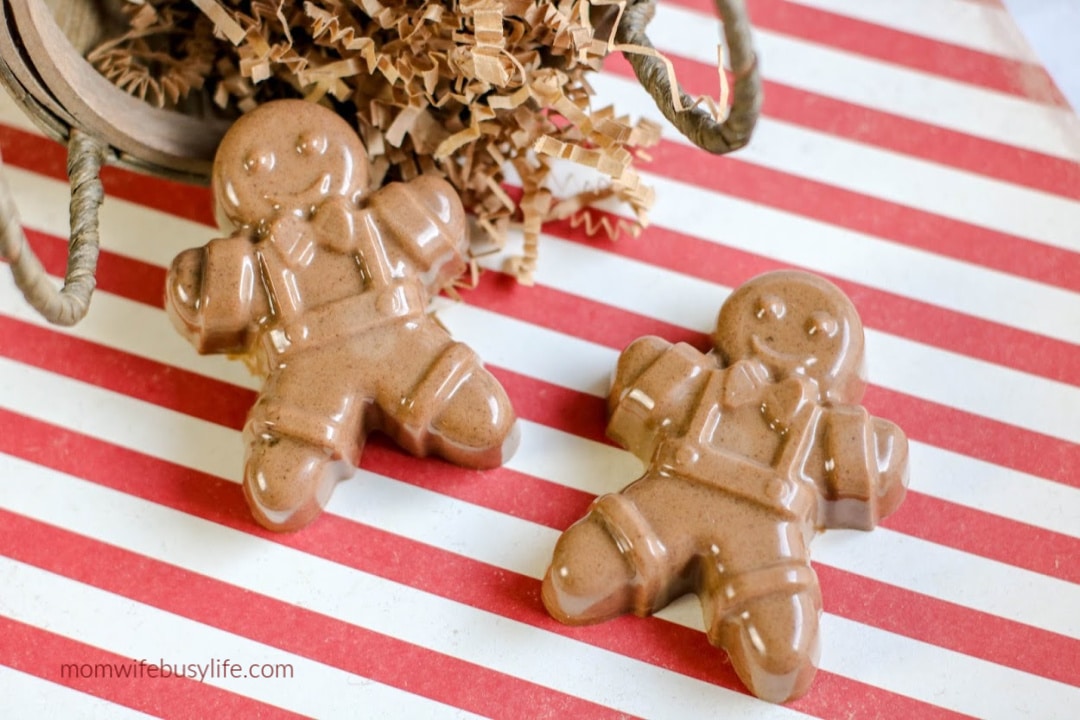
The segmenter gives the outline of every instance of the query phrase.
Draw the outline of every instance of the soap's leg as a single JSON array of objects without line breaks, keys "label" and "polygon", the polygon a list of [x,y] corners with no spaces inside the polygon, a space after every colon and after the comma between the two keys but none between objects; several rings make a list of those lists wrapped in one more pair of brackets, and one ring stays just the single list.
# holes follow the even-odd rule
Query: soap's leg
[{"label": "soap's leg", "polygon": [[327,370],[349,367],[344,355],[324,352],[293,357],[270,373],[260,397],[251,410],[244,432],[247,451],[244,475],[244,491],[254,516],[266,528],[281,531],[296,530],[308,524],[321,512],[337,483],[351,475],[366,437],[365,412],[370,405],[364,393],[347,385],[346,377]]},{"label": "soap's leg", "polygon": [[[819,622],[821,611],[820,591],[815,576],[813,583],[790,582],[787,588],[775,588],[768,593],[732,604],[731,599],[713,598],[714,602],[727,605],[730,609],[707,620],[710,643],[726,649],[737,674],[750,691],[759,698],[776,703],[784,703],[796,699],[806,692],[816,672],[819,655]],[[797,573],[803,575],[814,572],[807,565]]]},{"label": "soap's leg", "polygon": [[397,403],[381,403],[387,422],[387,430],[403,448],[416,455],[436,454],[459,465],[478,468],[496,467],[506,461],[516,449],[519,438],[518,424],[508,397],[499,382],[482,366],[478,357],[468,346],[456,342],[429,320],[408,339],[408,356],[425,361],[409,382]]},{"label": "soap's leg", "polygon": [[249,440],[244,476],[244,493],[255,519],[267,529],[278,531],[296,530],[305,526],[321,513],[337,483],[350,476],[353,470],[352,464],[335,455],[331,450],[286,435],[266,434]]},{"label": "soap's leg", "polygon": [[[688,558],[670,556],[674,545],[663,541],[651,526],[643,508],[637,506],[631,496],[625,492],[601,496],[593,504],[588,514],[569,528],[557,541],[551,565],[543,580],[542,597],[549,614],[568,625],[601,622],[628,612],[645,615],[662,607],[684,589],[683,569]],[[651,483],[654,479],[647,474],[634,485]]]},{"label": "soap's leg", "polygon": [[552,563],[543,579],[542,596],[545,607],[554,618],[566,624],[587,624],[601,622],[633,610],[633,595],[631,587],[635,572],[603,525],[587,516],[570,527],[557,541]]}]

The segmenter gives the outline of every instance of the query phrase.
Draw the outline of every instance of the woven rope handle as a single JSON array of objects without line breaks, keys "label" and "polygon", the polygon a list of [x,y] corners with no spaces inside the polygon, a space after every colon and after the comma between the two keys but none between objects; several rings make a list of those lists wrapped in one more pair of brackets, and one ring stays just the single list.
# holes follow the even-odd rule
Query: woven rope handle
[{"label": "woven rope handle", "polygon": [[92,293],[96,284],[95,275],[99,251],[98,213],[104,194],[98,173],[109,151],[105,143],[73,128],[69,137],[67,170],[71,186],[70,217],[70,237],[67,269],[62,289],[57,289],[28,243],[6,178],[0,174],[0,254],[9,262],[16,284],[30,305],[51,323],[67,326],[74,325],[86,315]]},{"label": "woven rope handle", "polygon": [[[723,154],[739,149],[748,143],[760,112],[762,94],[757,62],[751,43],[750,25],[743,0],[715,0],[724,31],[734,83],[730,113],[725,121],[719,122],[701,106],[679,112],[672,104],[672,90],[666,66],[657,58],[641,54],[625,53],[637,76],[666,118],[695,145],[715,154]],[[644,29],[654,13],[656,0],[630,0],[617,30],[616,41],[620,44],[638,45],[653,49]],[[680,87],[676,88],[684,107],[690,107],[695,100]]]}]

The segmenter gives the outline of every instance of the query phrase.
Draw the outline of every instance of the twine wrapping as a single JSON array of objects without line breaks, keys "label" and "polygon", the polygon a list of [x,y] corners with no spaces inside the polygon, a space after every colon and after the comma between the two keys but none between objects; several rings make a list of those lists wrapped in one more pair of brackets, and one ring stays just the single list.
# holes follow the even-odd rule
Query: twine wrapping
[{"label": "twine wrapping", "polygon": [[[714,154],[724,154],[745,146],[749,140],[760,113],[762,93],[757,59],[752,47],[750,25],[743,0],[714,0],[723,25],[731,69],[735,80],[731,107],[726,119],[722,121],[706,108],[694,106],[696,101],[678,85],[672,86],[672,76],[666,64],[655,54],[624,50],[624,55],[632,66],[639,81],[649,93],[667,120],[694,144]],[[644,31],[655,10],[655,0],[629,0],[616,32],[618,46],[635,46],[656,52]]]},{"label": "twine wrapping", "polygon": [[80,321],[88,311],[91,296],[96,284],[95,275],[99,251],[98,212],[105,195],[98,174],[109,151],[105,143],[73,128],[69,136],[68,175],[71,184],[70,219],[71,234],[69,242],[68,261],[63,288],[57,289],[46,273],[41,263],[28,244],[10,188],[4,176],[0,172],[0,254],[8,261],[17,286],[27,300],[48,322],[69,327]]}]

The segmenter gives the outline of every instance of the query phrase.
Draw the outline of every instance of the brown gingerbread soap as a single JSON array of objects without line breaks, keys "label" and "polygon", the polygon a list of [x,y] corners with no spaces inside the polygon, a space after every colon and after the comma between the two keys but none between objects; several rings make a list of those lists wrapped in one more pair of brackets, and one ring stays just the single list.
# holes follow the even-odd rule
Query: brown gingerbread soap
[{"label": "brown gingerbread soap", "polygon": [[792,270],[761,275],[738,288],[721,307],[711,352],[704,354],[684,343],[674,345],[656,337],[640,338],[620,355],[609,402],[609,436],[642,459],[648,468],[642,477],[618,493],[603,496],[559,538],[542,589],[543,602],[555,619],[572,624],[598,623],[628,612],[647,616],[690,591],[700,596],[709,642],[727,651],[738,675],[754,695],[773,702],[787,702],[805,693],[816,671],[822,603],[818,580],[810,564],[809,543],[821,528],[871,529],[900,504],[907,486],[908,445],[904,434],[893,423],[870,416],[860,404],[865,385],[863,328],[853,305],[837,287],[816,276]]},{"label": "brown gingerbread soap", "polygon": [[242,354],[267,378],[243,431],[247,449],[243,487],[253,514],[262,525],[273,530],[298,530],[318,515],[338,481],[352,474],[369,431],[381,430],[414,455],[434,454],[458,464],[480,469],[499,465],[514,452],[518,436],[516,419],[506,393],[470,348],[454,340],[426,311],[429,299],[462,273],[466,265],[465,215],[457,194],[445,180],[428,176],[371,190],[366,152],[355,132],[333,111],[302,100],[268,102],[238,120],[225,136],[216,155],[212,179],[218,215],[235,227],[234,234],[180,254],[173,262],[167,281],[167,308],[176,327],[203,353]]}]

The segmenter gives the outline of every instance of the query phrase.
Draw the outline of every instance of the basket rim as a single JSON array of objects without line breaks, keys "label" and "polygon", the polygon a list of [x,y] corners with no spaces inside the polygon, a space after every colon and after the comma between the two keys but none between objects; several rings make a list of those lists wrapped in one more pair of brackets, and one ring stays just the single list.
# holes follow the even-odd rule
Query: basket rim
[{"label": "basket rim", "polygon": [[[181,112],[155,107],[129,94],[108,81],[72,46],[44,0],[5,0],[0,6],[0,31],[9,35],[0,46],[0,63],[0,77],[9,92],[46,134],[59,141],[67,141],[72,127],[101,139],[116,151],[116,162],[135,169],[203,184],[207,181],[216,147],[231,121],[192,117]],[[19,74],[28,75],[36,82],[29,86]],[[57,114],[56,107],[67,115]]]}]

